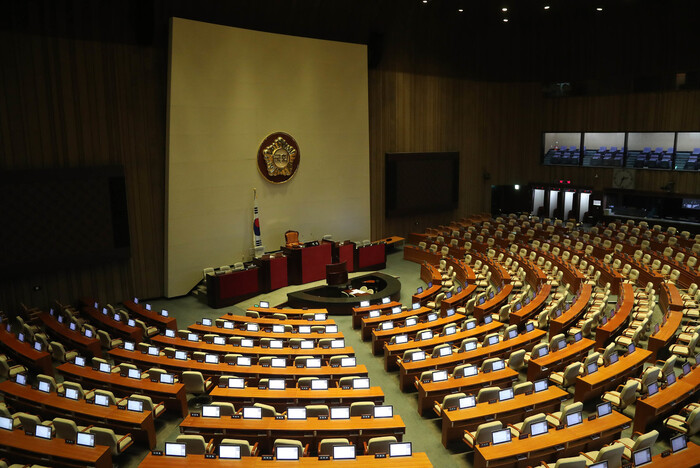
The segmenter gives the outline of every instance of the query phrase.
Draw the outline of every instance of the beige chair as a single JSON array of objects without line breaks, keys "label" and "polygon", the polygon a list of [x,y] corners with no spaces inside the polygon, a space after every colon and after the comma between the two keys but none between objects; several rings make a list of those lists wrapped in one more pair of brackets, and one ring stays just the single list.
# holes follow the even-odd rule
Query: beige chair
[{"label": "beige chair", "polygon": [[652,431],[639,435],[635,438],[622,438],[616,441],[623,444],[625,447],[622,455],[627,459],[631,459],[633,453],[637,451],[654,445],[659,434],[657,430],[652,430]]},{"label": "beige chair", "polygon": [[443,408],[459,407],[459,399],[466,397],[466,394],[462,392],[446,395],[443,399],[442,403],[435,401],[433,409],[437,416],[441,416]]},{"label": "beige chair", "polygon": [[330,413],[328,405],[308,405],[304,408],[306,408],[306,413],[307,417],[316,418],[320,416],[324,416],[328,417]]},{"label": "beige chair", "polygon": [[585,468],[586,466],[587,458],[582,455],[577,456],[565,458],[560,458],[554,463],[548,463],[544,462],[536,468]]},{"label": "beige chair", "polygon": [[72,362],[78,354],[76,350],[66,351],[62,343],[56,341],[52,341],[51,344],[52,354],[52,358],[58,362],[63,363],[68,362],[68,361]]},{"label": "beige chair", "polygon": [[589,460],[585,463],[588,465],[605,461],[607,462],[607,468],[620,468],[622,465],[622,457],[625,446],[620,443],[613,443],[613,444],[605,446],[598,451],[592,451],[580,454]]},{"label": "beige chair", "polygon": [[110,336],[106,331],[102,330],[97,330],[97,335],[103,348],[112,349],[118,347],[123,344],[123,340],[119,338],[113,339]]},{"label": "beige chair", "polygon": [[575,385],[576,377],[579,375],[581,363],[575,362],[566,367],[564,371],[558,372],[554,372],[550,374],[550,380],[562,388],[567,389]]},{"label": "beige chair", "polygon": [[696,407],[689,412],[685,416],[681,415],[672,415],[664,420],[664,425],[668,428],[674,431],[685,434],[690,438],[700,431],[700,407]]},{"label": "beige chair", "polygon": [[509,357],[507,363],[508,367],[516,371],[519,371],[525,368],[526,365],[525,360],[525,356],[526,352],[523,348],[512,352]]},{"label": "beige chair", "polygon": [[118,455],[124,452],[127,448],[133,444],[133,439],[131,434],[119,435],[115,434],[113,429],[93,427],[88,431],[95,436],[95,444],[98,445],[109,446],[113,455]]},{"label": "beige chair", "polygon": [[318,455],[333,455],[333,447],[338,446],[348,446],[352,445],[347,438],[329,438],[321,440],[318,446]]},{"label": "beige chair", "polygon": [[12,415],[14,420],[15,417],[19,420],[21,427],[24,432],[29,432],[34,433],[37,425],[49,426],[52,427],[52,433],[55,433],[55,429],[52,421],[47,420],[42,422],[38,416],[23,412],[17,412]]},{"label": "beige chair", "polygon": [[571,414],[583,411],[583,402],[574,402],[564,407],[562,411],[547,414],[546,419],[548,423],[553,426],[558,426],[562,424],[566,421],[566,417]]},{"label": "beige chair", "polygon": [[669,349],[673,355],[688,358],[696,354],[696,349],[700,335],[699,333],[694,333],[690,340],[686,344],[682,344],[678,343],[671,345]]},{"label": "beige chair", "polygon": [[214,449],[214,439],[212,439],[207,443],[202,435],[179,435],[176,439],[176,443],[185,443],[186,454],[201,455],[213,453]]},{"label": "beige chair", "polygon": [[77,432],[84,432],[92,426],[84,427],[86,426],[79,426],[72,420],[58,417],[53,419],[53,424],[55,431],[56,437],[62,439],[75,441],[77,438]]},{"label": "beige chair", "polygon": [[350,405],[350,417],[354,416],[373,415],[374,407],[375,406],[374,402],[368,401],[361,401],[357,402],[352,402]]},{"label": "beige chair", "polygon": [[486,387],[482,388],[478,391],[476,399],[477,403],[482,403],[487,402],[490,400],[497,399],[499,391],[501,390],[500,387],[492,386],[494,387]]},{"label": "beige chair", "polygon": [[182,371],[182,382],[185,386],[185,392],[196,395],[194,403],[195,407],[200,406],[204,402],[210,402],[211,399],[207,393],[213,385],[210,378],[205,380],[202,374],[197,371]]},{"label": "beige chair", "polygon": [[257,441],[254,445],[250,445],[248,441],[240,439],[225,438],[221,441],[220,445],[229,445],[236,446],[240,447],[241,456],[258,456],[258,445]]},{"label": "beige chair", "polygon": [[16,375],[19,373],[27,373],[27,369],[25,366],[17,364],[10,364],[7,357],[3,354],[0,354],[0,377],[11,380],[14,380]]},{"label": "beige chair", "polygon": [[526,418],[521,422],[507,425],[511,428],[511,432],[514,437],[524,434],[531,435],[531,426],[537,423],[546,421],[546,413],[540,413],[533,415]]},{"label": "beige chair", "polygon": [[70,381],[63,381],[64,392],[69,391],[67,390],[72,389],[77,392],[79,400],[93,400],[95,392],[92,390],[86,392],[79,383]]},{"label": "beige chair", "polygon": [[493,433],[504,428],[500,421],[493,421],[491,422],[483,423],[477,427],[476,431],[472,432],[467,430],[464,431],[463,439],[470,448],[473,448],[482,443],[491,442]]},{"label": "beige chair", "polygon": [[279,446],[291,446],[298,447],[300,456],[308,456],[308,443],[305,447],[301,442],[297,440],[280,438],[274,441],[273,446],[273,450]]},{"label": "beige chair", "polygon": [[236,413],[235,407],[233,403],[227,402],[213,402],[209,405],[214,406],[219,408],[221,417],[231,416]]},{"label": "beige chair", "polygon": [[273,406],[261,403],[257,402],[259,403],[254,403],[253,406],[261,409],[261,413],[263,417],[272,417],[279,416],[282,414],[278,412],[277,412],[275,408]]},{"label": "beige chair", "polygon": [[615,391],[609,391],[604,393],[602,397],[602,401],[608,401],[621,412],[636,400],[636,392],[640,383],[633,380],[628,380],[624,385],[620,385]]},{"label": "beige chair", "polygon": [[154,404],[150,396],[143,395],[139,394],[131,394],[130,399],[142,402],[144,411],[153,411],[153,417],[156,418],[160,416],[165,411],[165,407],[163,402],[158,403]]}]

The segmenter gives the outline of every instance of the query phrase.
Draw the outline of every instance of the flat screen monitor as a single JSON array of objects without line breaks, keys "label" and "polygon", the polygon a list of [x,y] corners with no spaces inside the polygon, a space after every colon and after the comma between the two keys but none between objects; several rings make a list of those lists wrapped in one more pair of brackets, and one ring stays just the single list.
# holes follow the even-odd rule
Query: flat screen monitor
[{"label": "flat screen monitor", "polygon": [[389,444],[389,457],[410,457],[412,454],[412,447],[411,442],[398,442]]},{"label": "flat screen monitor", "polygon": [[310,349],[314,348],[314,341],[312,340],[302,340],[300,343],[300,348],[303,349]]},{"label": "flat screen monitor", "polygon": [[466,330],[468,330],[472,329],[476,327],[476,322],[474,321],[467,321],[466,324]]},{"label": "flat screen monitor", "polygon": [[141,413],[142,411],[143,413],[143,402],[138,400],[132,399],[128,399],[127,402],[127,410]]},{"label": "flat screen monitor", "polygon": [[298,329],[299,333],[302,334],[310,334],[311,332],[311,326],[307,325],[300,325]]},{"label": "flat screen monitor", "polygon": [[243,366],[248,367],[252,365],[251,357],[247,356],[238,356],[236,360],[236,364],[239,366]]},{"label": "flat screen monitor", "polygon": [[176,350],[174,355],[175,359],[182,360],[187,360],[188,358],[187,352],[182,350]]},{"label": "flat screen monitor", "polygon": [[637,467],[644,466],[651,463],[651,449],[649,447],[633,452],[633,463],[635,468]]},{"label": "flat screen monitor", "polygon": [[35,427],[35,436],[39,438],[47,439],[51,439],[52,437],[52,426],[46,426],[39,424],[38,423]]},{"label": "flat screen monitor", "polygon": [[376,318],[380,316],[381,315],[380,311],[376,310],[374,310],[369,312],[369,317],[372,318]]},{"label": "flat screen monitor", "polygon": [[445,381],[448,379],[448,375],[447,370],[437,370],[439,371],[434,371],[432,374],[432,381],[434,382],[438,382]]},{"label": "flat screen monitor", "polygon": [[370,379],[365,377],[361,378],[358,378],[352,379],[352,385],[353,389],[369,389],[370,387]]},{"label": "flat screen monitor", "polygon": [[241,459],[241,448],[239,445],[219,444],[219,459]]},{"label": "flat screen monitor", "polygon": [[416,310],[420,308],[420,303],[413,303],[412,306],[412,310]]},{"label": "flat screen monitor", "polygon": [[216,345],[224,345],[226,344],[226,340],[225,337],[219,336],[215,336],[213,339],[213,343]]},{"label": "flat screen monitor", "polygon": [[384,297],[383,299],[382,297],[381,303],[383,304],[387,304],[391,301],[389,297]]},{"label": "flat screen monitor", "polygon": [[450,308],[446,310],[446,316],[449,317],[454,315],[455,314],[455,310],[452,308]]},{"label": "flat screen monitor", "polygon": [[608,468],[608,462],[605,460],[600,462],[592,464],[587,468]]},{"label": "flat screen monitor", "polygon": [[281,340],[271,340],[269,343],[269,347],[273,349],[282,349],[284,346],[284,342]]},{"label": "flat screen monitor", "polygon": [[222,409],[218,406],[212,405],[203,405],[202,407],[202,411],[201,413],[202,417],[216,418],[220,418],[221,414],[220,413],[220,409]]},{"label": "flat screen monitor", "polygon": [[506,389],[500,390],[498,394],[498,400],[501,401],[506,401],[514,398],[514,392],[512,388],[508,388]]},{"label": "flat screen monitor", "polygon": [[614,363],[618,362],[619,358],[617,352],[614,352],[609,355],[609,360],[610,364],[614,364]]},{"label": "flat screen monitor", "polygon": [[491,336],[488,338],[487,345],[494,345],[498,343],[499,341],[499,337],[497,336]]},{"label": "flat screen monitor", "polygon": [[437,314],[433,313],[429,313],[427,317],[427,321],[429,322],[437,320],[438,317]]},{"label": "flat screen monitor", "polygon": [[269,379],[268,382],[268,389],[273,390],[284,390],[285,388],[285,380],[283,379]]},{"label": "flat screen monitor", "polygon": [[38,390],[45,393],[49,393],[51,390],[49,381],[41,380],[38,383]]},{"label": "flat screen monitor", "polygon": [[119,313],[115,313],[114,318],[115,321],[120,322],[121,320],[121,315]]},{"label": "flat screen monitor", "polygon": [[243,419],[262,419],[262,408],[256,407],[252,406],[254,407],[244,407],[243,410],[242,415],[243,413]]},{"label": "flat screen monitor", "polygon": [[543,421],[532,424],[530,427],[530,432],[532,437],[537,436],[542,434],[546,434],[548,431],[548,426],[546,421]]},{"label": "flat screen monitor", "polygon": [[370,306],[370,302],[368,301],[361,301],[360,303],[360,307],[363,308],[369,307]]},{"label": "flat screen monitor", "polygon": [[306,360],[306,367],[309,368],[319,368],[323,365],[320,358],[310,358]]},{"label": "flat screen monitor", "polygon": [[132,368],[128,369],[128,377],[134,379],[141,379],[141,372],[137,369],[130,369]]},{"label": "flat screen monitor", "polygon": [[417,291],[416,293],[418,294],[422,293],[424,289],[422,288],[424,287],[419,287],[418,286]]},{"label": "flat screen monitor", "polygon": [[381,330],[390,330],[394,328],[394,324],[393,321],[389,320],[391,321],[386,321],[381,323]]},{"label": "flat screen monitor", "polygon": [[331,341],[331,348],[337,349],[346,347],[345,346],[345,344],[344,339],[335,339]]},{"label": "flat screen monitor", "polygon": [[675,453],[684,449],[687,447],[687,438],[685,434],[681,434],[677,436],[670,439],[671,449],[672,453]]},{"label": "flat screen monitor", "polygon": [[280,445],[275,448],[275,456],[276,460],[285,460],[290,461],[299,460],[300,456],[299,447],[295,446],[288,446]]},{"label": "flat screen monitor", "polygon": [[26,385],[27,380],[26,374],[21,373],[19,373],[17,374],[16,375],[15,381],[17,384],[24,385],[22,386]]},{"label": "flat screen monitor", "polygon": [[566,341],[564,340],[560,340],[557,344],[557,350],[561,350],[565,348],[566,348]]},{"label": "flat screen monitor", "polygon": [[548,382],[546,379],[542,379],[534,382],[534,392],[537,393],[544,391],[548,389]]},{"label": "flat screen monitor", "polygon": [[[70,322],[69,325],[70,330],[75,331],[77,327],[76,326],[75,322]],[[87,329],[85,330],[85,334],[88,338],[93,336],[91,330]],[[90,335],[88,336],[87,334],[89,331]]]},{"label": "flat screen monitor", "polygon": [[234,327],[234,323],[230,321],[224,321],[223,324],[223,328],[226,329],[233,329]]},{"label": "flat screen monitor", "polygon": [[270,366],[276,368],[282,368],[286,367],[286,358],[272,358],[270,361]]},{"label": "flat screen monitor", "polygon": [[408,335],[404,335],[396,335],[394,341],[395,344],[403,344],[408,342]]},{"label": "flat screen monitor", "polygon": [[516,337],[517,337],[518,333],[516,329],[511,329],[508,333],[508,339],[512,339]]},{"label": "flat screen monitor", "polygon": [[322,321],[326,320],[327,316],[325,313],[315,313],[314,316],[314,320],[317,321]]},{"label": "flat screen monitor", "polygon": [[158,356],[159,354],[159,350],[157,347],[153,346],[149,346],[148,349],[148,355],[154,356]]},{"label": "flat screen monitor", "polygon": [[79,398],[79,392],[74,388],[66,388],[65,391],[65,397],[72,400],[78,400]]},{"label": "flat screen monitor", "polygon": [[23,342],[25,341],[25,337],[24,333],[20,332],[19,332],[17,336],[18,340],[18,341]]},{"label": "flat screen monitor", "polygon": [[165,455],[167,456],[182,457],[186,457],[186,445],[183,443],[179,443],[165,442]]},{"label": "flat screen monitor", "polygon": [[690,363],[686,361],[683,365],[682,367],[682,371],[683,375],[687,375],[691,370],[691,365]]},{"label": "flat screen monitor", "polygon": [[128,351],[134,351],[135,349],[135,343],[129,341],[125,341],[127,342],[124,342],[124,349]]},{"label": "flat screen monitor", "polygon": [[439,356],[442,357],[448,356],[452,354],[452,348],[448,346],[439,349]]},{"label": "flat screen monitor", "polygon": [[0,429],[3,429],[12,431],[13,429],[13,419],[8,417],[0,416]]},{"label": "flat screen monitor", "polygon": [[74,360],[74,364],[78,366],[83,367],[85,366],[85,358],[82,356],[76,356]]},{"label": "flat screen monitor", "polygon": [[420,339],[423,340],[429,340],[433,338],[433,334],[432,331],[428,330],[420,333]]},{"label": "flat screen monitor", "polygon": [[571,413],[567,414],[566,419],[566,426],[569,427],[577,425],[581,423],[582,421],[582,413],[580,412],[573,412],[575,413]]},{"label": "flat screen monitor", "polygon": [[530,322],[528,322],[525,327],[525,332],[528,333],[533,331],[534,329],[534,324]]},{"label": "flat screen monitor", "polygon": [[651,396],[657,393],[658,391],[658,385],[656,382],[652,382],[654,383],[649,384],[647,388],[648,396]]},{"label": "flat screen monitor", "polygon": [[468,395],[468,396],[460,398],[459,401],[459,409],[463,409],[470,408],[476,406],[476,397],[473,395]]},{"label": "flat screen monitor", "polygon": [[171,374],[167,373],[165,374],[160,374],[160,380],[159,378],[160,383],[170,384],[174,384],[174,374]]},{"label": "flat screen monitor", "polygon": [[101,406],[109,406],[109,400],[107,396],[105,395],[100,394],[96,394],[94,398],[94,404]]},{"label": "flat screen monitor", "polygon": [[106,363],[100,363],[99,366],[99,371],[106,373],[111,373],[111,368],[110,364]]},{"label": "flat screen monitor", "polygon": [[127,325],[131,327],[135,327],[136,325],[136,323],[134,319],[130,319],[127,321]]},{"label": "flat screen monitor", "polygon": [[333,451],[332,456],[334,460],[352,460],[356,458],[355,445],[333,445]]},{"label": "flat screen monitor", "polygon": [[676,376],[674,372],[672,372],[667,375],[666,380],[667,385],[671,385],[676,382]]},{"label": "flat screen monitor", "polygon": [[356,365],[356,358],[354,357],[343,357],[345,358],[341,358],[341,367],[355,367]]},{"label": "flat screen monitor", "polygon": [[42,352],[42,343],[38,341],[36,341],[33,343],[33,347],[36,351],[41,352]]},{"label": "flat screen monitor", "polygon": [[411,361],[420,361],[425,360],[426,356],[424,351],[416,351],[412,353],[411,357]]},{"label": "flat screen monitor", "polygon": [[496,431],[492,432],[492,444],[495,445],[510,442],[511,440],[511,432],[510,428]]},{"label": "flat screen monitor", "polygon": [[602,417],[608,415],[612,413],[612,407],[610,402],[605,402],[597,405],[596,412],[597,410],[597,417]]},{"label": "flat screen monitor", "polygon": [[634,343],[630,343],[628,347],[628,354],[632,354],[635,350],[635,346]]},{"label": "flat screen monitor", "polygon": [[499,361],[494,361],[492,365],[492,371],[496,371],[503,370],[505,367],[505,362],[502,360],[497,360]]},{"label": "flat screen monitor", "polygon": [[246,330],[252,332],[258,332],[259,330],[259,324],[255,323],[247,323],[246,326]]},{"label": "flat screen monitor", "polygon": [[417,321],[417,319],[415,318],[407,318],[405,322],[405,326],[408,327],[416,325]]},{"label": "flat screen monitor", "polygon": [[190,341],[195,342],[199,341],[199,337],[198,335],[193,333],[189,333],[187,337],[187,340]]},{"label": "flat screen monitor", "polygon": [[582,338],[582,332],[578,331],[574,336],[574,342],[577,342],[581,340]]},{"label": "flat screen monitor", "polygon": [[241,389],[245,388],[245,382],[244,378],[236,377],[232,378],[228,378],[228,388]]},{"label": "flat screen monitor", "polygon": [[304,407],[288,407],[287,410],[287,420],[307,420],[306,408]]},{"label": "flat screen monitor", "polygon": [[373,407],[373,418],[389,418],[393,417],[393,405],[377,405]]},{"label": "flat screen monitor", "polygon": [[212,364],[218,364],[219,362],[219,355],[217,354],[205,354],[205,363]]},{"label": "flat screen monitor", "polygon": [[328,380],[326,379],[313,379],[315,380],[311,380],[311,389],[314,390],[327,390],[328,388]]},{"label": "flat screen monitor", "polygon": [[212,320],[209,318],[202,318],[202,325],[205,326],[212,326]]},{"label": "flat screen monitor", "polygon": [[592,362],[587,365],[587,375],[590,375],[596,372],[597,372],[598,368],[597,363],[593,362]]},{"label": "flat screen monitor", "polygon": [[330,407],[330,419],[336,420],[339,419],[350,419],[350,410],[349,406],[340,406],[336,407]]},{"label": "flat screen monitor", "polygon": [[253,348],[254,346],[254,341],[251,339],[242,339],[240,343],[241,348],[242,347]]},{"label": "flat screen monitor", "polygon": [[276,324],[272,326],[272,332],[275,333],[283,333],[285,330],[284,325],[283,325]]},{"label": "flat screen monitor", "polygon": [[150,304],[146,304],[145,307],[146,310],[151,311],[152,309],[151,305]]},{"label": "flat screen monitor", "polygon": [[393,313],[391,314],[396,314],[401,313],[401,307],[399,306],[395,307],[393,307],[391,311]]},{"label": "flat screen monitor", "polygon": [[539,349],[538,354],[539,352],[538,357],[543,357],[549,354],[549,350],[547,347],[543,347]]},{"label": "flat screen monitor", "polygon": [[473,365],[468,366],[463,368],[463,373],[464,377],[468,377],[473,376],[478,374],[478,367],[474,365]]},{"label": "flat screen monitor", "polygon": [[520,303],[516,303],[514,308],[516,312],[517,311],[520,310],[522,306],[522,304]]},{"label": "flat screen monitor", "polygon": [[469,351],[473,350],[477,348],[477,344],[476,341],[470,341],[466,343],[465,342],[463,349],[465,351]]},{"label": "flat screen monitor", "polygon": [[452,293],[451,292],[447,292],[445,295],[445,299],[450,299],[452,297]]}]

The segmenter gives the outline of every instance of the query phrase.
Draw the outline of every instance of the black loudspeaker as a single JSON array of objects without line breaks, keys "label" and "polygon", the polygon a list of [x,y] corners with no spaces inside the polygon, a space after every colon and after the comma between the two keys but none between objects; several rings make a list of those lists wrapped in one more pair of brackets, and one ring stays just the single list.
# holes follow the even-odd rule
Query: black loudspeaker
[{"label": "black loudspeaker", "polygon": [[383,53],[384,41],[384,35],[380,33],[374,32],[370,32],[370,35],[367,46],[368,47],[367,54],[367,60],[369,69],[377,68],[381,61]]}]

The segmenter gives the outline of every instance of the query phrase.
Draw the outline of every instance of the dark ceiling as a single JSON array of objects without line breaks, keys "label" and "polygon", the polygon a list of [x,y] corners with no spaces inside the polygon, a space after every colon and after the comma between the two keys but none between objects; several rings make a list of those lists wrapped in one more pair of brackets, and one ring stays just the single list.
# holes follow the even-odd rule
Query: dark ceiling
[{"label": "dark ceiling", "polygon": [[286,34],[369,44],[369,67],[406,68],[413,72],[442,74],[489,80],[558,82],[562,81],[624,83],[635,81],[656,84],[667,81],[677,73],[688,73],[690,81],[700,70],[700,18],[697,0],[430,0],[426,3],[420,0],[34,0],[6,2],[0,11],[0,29],[81,39],[135,43],[145,46],[167,48],[168,18],[173,16],[226,25]]}]

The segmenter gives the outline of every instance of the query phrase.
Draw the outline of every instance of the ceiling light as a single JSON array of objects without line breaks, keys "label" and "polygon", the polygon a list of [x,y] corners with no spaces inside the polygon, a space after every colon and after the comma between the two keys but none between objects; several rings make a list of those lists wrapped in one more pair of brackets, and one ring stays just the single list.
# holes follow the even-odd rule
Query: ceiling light
[{"label": "ceiling light", "polygon": [[596,10],[599,11],[603,11],[603,8],[601,7],[597,7]]},{"label": "ceiling light", "polygon": [[463,8],[459,8],[458,11],[459,13],[460,11],[460,13],[464,11],[464,9]]},{"label": "ceiling light", "polygon": [[504,7],[502,9],[503,12],[507,12],[508,10],[508,8]]},{"label": "ceiling light", "polygon": [[427,4],[428,2],[428,0],[422,0],[422,3]]},{"label": "ceiling light", "polygon": [[545,5],[544,8],[545,10],[549,10],[550,8],[550,6],[549,5]]},{"label": "ceiling light", "polygon": [[509,21],[508,18],[504,18],[503,21],[504,22],[508,22]]}]

